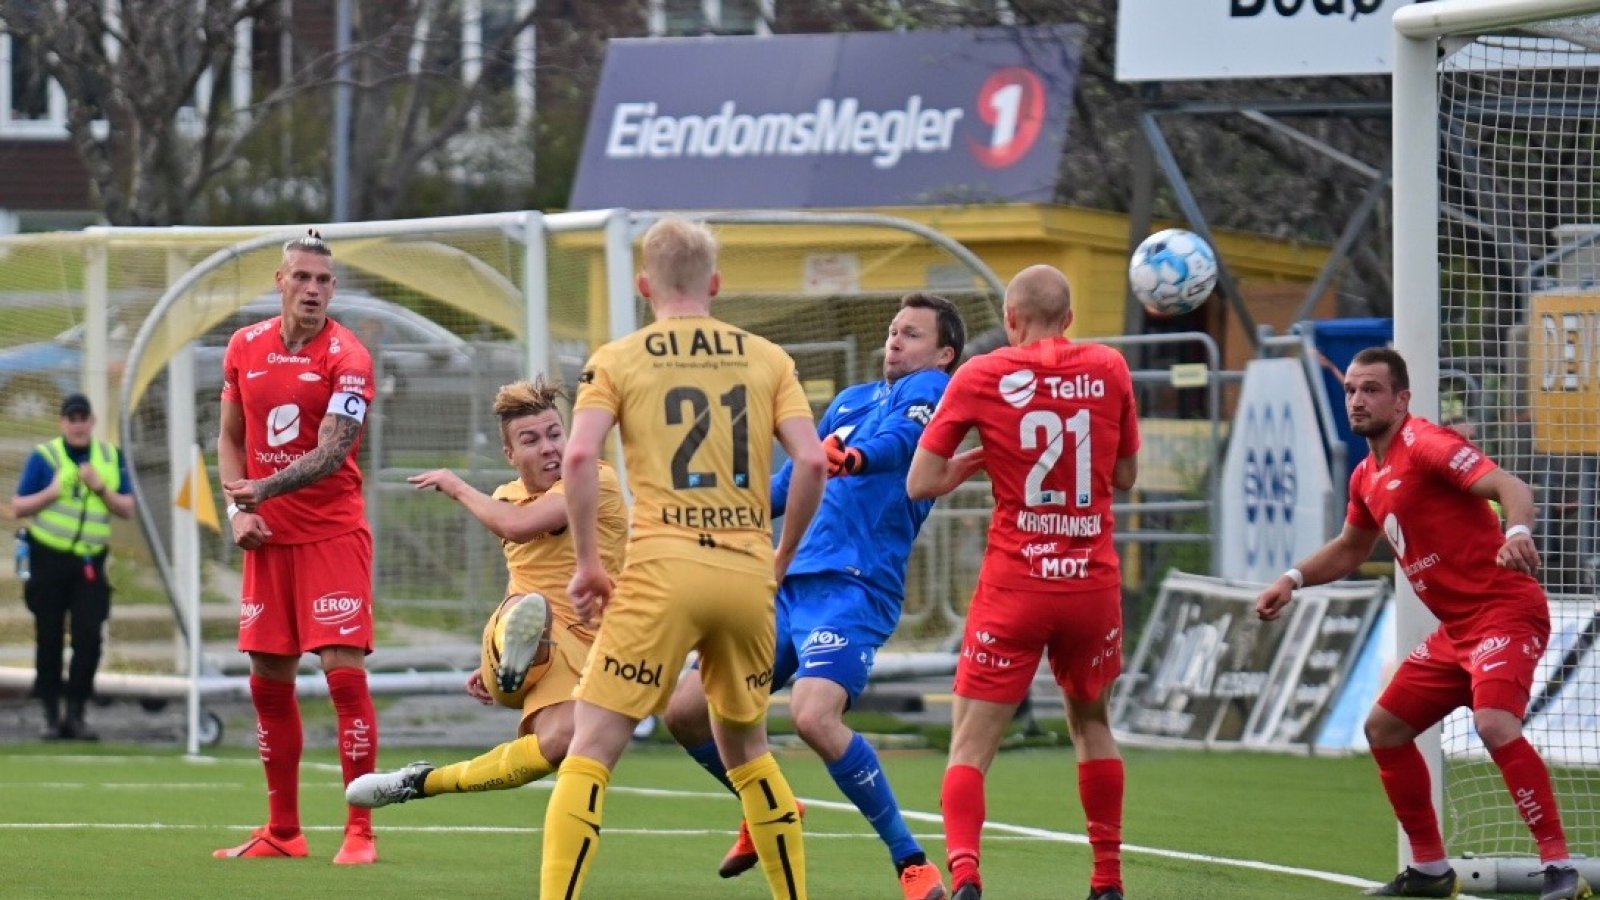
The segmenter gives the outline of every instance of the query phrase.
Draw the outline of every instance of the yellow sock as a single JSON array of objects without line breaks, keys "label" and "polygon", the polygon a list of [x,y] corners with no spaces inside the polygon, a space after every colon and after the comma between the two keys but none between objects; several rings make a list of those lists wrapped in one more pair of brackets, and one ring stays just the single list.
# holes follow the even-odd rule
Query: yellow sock
[{"label": "yellow sock", "polygon": [[473,759],[436,768],[427,775],[422,795],[431,797],[440,794],[510,789],[520,787],[547,775],[555,769],[541,752],[537,736],[529,734],[505,743]]},{"label": "yellow sock", "polygon": [[598,850],[605,792],[611,772],[596,760],[577,756],[568,756],[561,765],[545,815],[539,896],[543,898],[573,900],[579,896],[589,867]]},{"label": "yellow sock", "polygon": [[739,795],[747,825],[775,900],[806,900],[806,875],[802,830],[796,799],[772,755],[768,753],[746,764],[729,770],[728,775]]}]

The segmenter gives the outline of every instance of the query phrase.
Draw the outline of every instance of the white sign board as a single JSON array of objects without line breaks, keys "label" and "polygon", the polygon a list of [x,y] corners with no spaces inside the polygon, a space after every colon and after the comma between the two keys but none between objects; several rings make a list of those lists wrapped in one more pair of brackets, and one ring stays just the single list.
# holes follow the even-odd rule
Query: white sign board
[{"label": "white sign board", "polygon": [[1220,539],[1222,547],[1221,578],[1270,583],[1295,562],[1309,555],[1326,541],[1332,484],[1318,421],[1302,363],[1296,359],[1251,360],[1247,367],[1222,474]]},{"label": "white sign board", "polygon": [[1397,8],[1424,0],[1120,0],[1117,19],[1116,75],[1119,81],[1142,81],[1390,74],[1393,36],[1392,19]]}]

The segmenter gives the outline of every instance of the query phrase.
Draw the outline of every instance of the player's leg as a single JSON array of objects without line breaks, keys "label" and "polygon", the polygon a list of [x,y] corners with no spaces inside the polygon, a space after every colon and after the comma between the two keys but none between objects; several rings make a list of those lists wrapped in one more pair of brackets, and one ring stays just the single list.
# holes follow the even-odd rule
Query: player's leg
[{"label": "player's leg", "polygon": [[761,603],[772,577],[766,572],[703,567],[697,574],[699,594],[709,606],[707,619],[717,624],[700,636],[701,670],[717,744],[731,780],[740,797],[746,823],[762,869],[775,900],[803,900],[807,895],[804,845],[798,801],[769,749],[765,722],[774,678],[775,640],[775,608],[771,601]]},{"label": "player's leg", "polygon": [[1571,862],[1559,808],[1546,762],[1524,735],[1522,724],[1535,674],[1548,633],[1514,633],[1486,638],[1467,654],[1467,668],[1472,677],[1472,703],[1475,728],[1501,773],[1515,806],[1536,841],[1545,875],[1543,900],[1572,900],[1593,894]]},{"label": "player's leg", "polygon": [[239,649],[249,654],[251,663],[250,694],[257,717],[257,747],[264,769],[270,820],[243,844],[213,852],[216,858],[263,858],[306,857],[307,841],[301,830],[298,805],[299,767],[303,750],[303,728],[297,698],[295,680],[300,657],[291,586],[281,564],[289,548],[266,546],[244,554]]},{"label": "player's leg", "polygon": [[1470,701],[1470,680],[1453,659],[1453,649],[1442,632],[1435,632],[1404,661],[1368,716],[1364,729],[1386,795],[1409,842],[1411,861],[1393,880],[1366,892],[1372,896],[1453,897],[1459,888],[1456,875],[1450,867],[1433,799],[1430,771],[1414,739],[1454,709]]},{"label": "player's leg", "polygon": [[629,563],[621,573],[574,695],[574,733],[546,810],[540,878],[542,896],[576,899],[599,848],[605,794],[613,767],[630,744],[636,724],[670,696],[694,636],[690,610],[675,601],[682,595],[693,596],[698,584],[680,588],[684,574],[695,568],[684,561],[656,559]]},{"label": "player's leg", "polygon": [[949,761],[941,789],[941,804],[954,900],[977,900],[982,891],[980,834],[986,815],[985,778],[1003,736],[1022,700],[1026,697],[1043,652],[1044,640],[1023,614],[1013,611],[1007,597],[1016,592],[997,591],[980,582],[969,608],[954,685],[953,726]]},{"label": "player's leg", "polygon": [[[328,540],[291,547],[298,627],[302,650],[319,654],[337,720],[340,764],[345,785],[375,771],[379,749],[379,726],[364,661],[373,648],[372,580],[371,576],[372,542],[369,530],[362,528]],[[337,864],[364,864],[377,861],[370,809],[348,804],[344,843],[333,861]]]},{"label": "player's leg", "polygon": [[1121,844],[1126,773],[1109,721],[1109,700],[1113,684],[1121,671],[1122,619],[1120,586],[1103,591],[1072,594],[1070,601],[1036,606],[1054,610],[1053,620],[1042,624],[1052,631],[1049,654],[1052,671],[1065,696],[1068,726],[1078,762],[1078,786],[1093,857],[1089,897],[1093,900],[1122,897]]},{"label": "player's leg", "polygon": [[[844,722],[844,713],[866,689],[871,667],[883,637],[866,629],[816,625],[800,643],[798,676],[792,691],[790,709],[798,735],[821,757],[837,786],[871,824],[888,849],[905,896],[914,900],[938,900],[946,895],[938,867],[929,864],[925,852],[908,829],[888,777],[873,746]],[[806,609],[821,611],[825,621],[843,618],[840,609],[862,608],[871,601],[858,586],[835,579],[791,579],[809,599],[801,601]],[[809,616],[808,625],[818,620]]]},{"label": "player's leg", "polygon": [[697,662],[684,672],[669,702],[665,715],[665,724],[677,743],[704,769],[731,792],[736,794],[717,751],[698,664]]},{"label": "player's leg", "polygon": [[[737,797],[738,793],[728,775],[712,733],[711,718],[698,661],[684,674],[669,706],[667,716],[669,730],[695,761]],[[798,665],[797,644],[788,625],[789,593],[787,584],[777,592],[776,651],[770,688],[775,692],[788,683]],[[737,877],[759,864],[759,855],[747,823],[741,820],[738,836],[717,867],[721,878]],[[801,803],[799,808],[803,819],[805,806]]]},{"label": "player's leg", "polygon": [[[523,715],[518,737],[472,759],[413,774],[419,798],[449,793],[466,793],[517,788],[548,776],[566,758],[574,730],[572,695],[590,646],[567,628],[558,624],[550,631],[549,665],[535,667],[526,674],[538,680],[521,686]],[[523,603],[512,610],[524,608]]]}]

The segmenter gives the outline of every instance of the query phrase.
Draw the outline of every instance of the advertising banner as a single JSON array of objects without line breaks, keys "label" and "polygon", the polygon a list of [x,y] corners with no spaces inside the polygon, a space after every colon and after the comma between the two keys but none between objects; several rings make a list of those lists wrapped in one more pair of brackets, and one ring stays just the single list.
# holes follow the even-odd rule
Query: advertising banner
[{"label": "advertising banner", "polygon": [[1530,299],[1529,393],[1535,450],[1542,453],[1579,454],[1600,454],[1600,293],[1589,291],[1534,293]]},{"label": "advertising banner", "polygon": [[1394,33],[1391,21],[1396,10],[1419,0],[1120,0],[1117,18],[1116,68],[1118,81],[1140,81],[1390,74]]},{"label": "advertising banner", "polygon": [[1076,84],[1084,32],[1078,25],[1033,28],[634,40],[612,40],[591,114],[570,205],[575,209],[622,207],[672,209],[841,207],[1000,201],[1037,202],[1052,200]]},{"label": "advertising banner", "polygon": [[1268,582],[1326,542],[1332,517],[1343,510],[1331,510],[1332,484],[1318,421],[1302,363],[1296,359],[1252,360],[1247,366],[1222,473],[1220,534],[1222,577],[1245,581]]},{"label": "advertising banner", "polygon": [[1175,572],[1167,577],[1127,670],[1119,681],[1113,701],[1112,724],[1120,739],[1134,743],[1281,748],[1311,743],[1345,683],[1388,592],[1382,581],[1344,582],[1301,590],[1278,622],[1263,622],[1255,616],[1254,601],[1262,586]]}]

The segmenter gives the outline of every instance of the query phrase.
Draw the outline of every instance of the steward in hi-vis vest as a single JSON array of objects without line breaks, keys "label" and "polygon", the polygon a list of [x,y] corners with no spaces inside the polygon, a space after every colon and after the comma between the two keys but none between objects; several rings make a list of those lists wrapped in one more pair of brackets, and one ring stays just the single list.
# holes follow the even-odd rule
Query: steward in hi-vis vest
[{"label": "steward in hi-vis vest", "polygon": [[[102,636],[112,597],[105,566],[111,540],[111,516],[130,518],[135,505],[124,457],[115,445],[93,439],[94,419],[87,396],[72,393],[62,402],[61,436],[37,446],[25,465],[12,506],[12,515],[33,520],[18,536],[18,577],[23,580],[26,605],[36,618],[36,679],[32,693],[43,703],[46,739],[94,740],[96,736],[83,721],[84,703],[93,695],[93,683],[102,651]],[[72,653],[69,673],[63,685],[62,668],[69,616]],[[60,702],[66,698],[66,716],[62,718]]]}]

